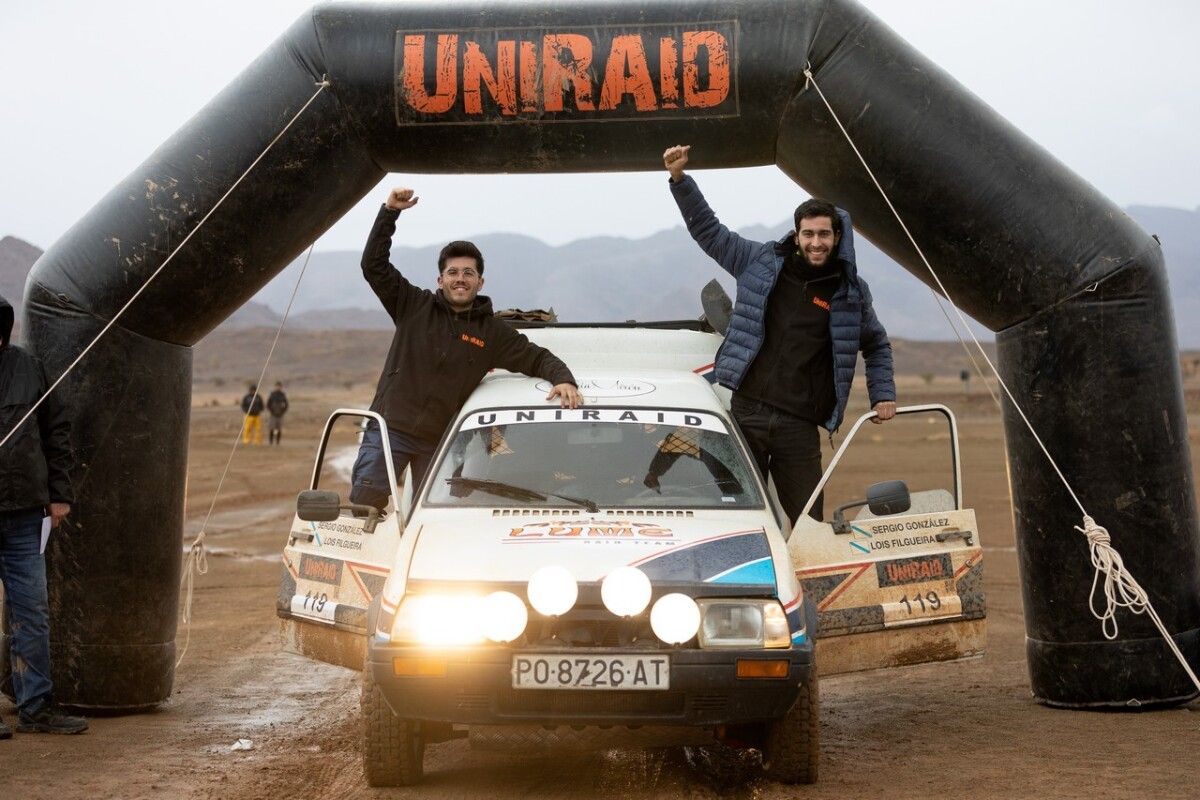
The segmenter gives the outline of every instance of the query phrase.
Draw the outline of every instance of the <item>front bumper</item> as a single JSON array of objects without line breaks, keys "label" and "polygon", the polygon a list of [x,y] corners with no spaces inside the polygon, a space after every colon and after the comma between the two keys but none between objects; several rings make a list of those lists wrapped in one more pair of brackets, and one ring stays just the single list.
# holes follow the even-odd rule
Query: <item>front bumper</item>
[{"label": "front bumper", "polygon": [[[512,687],[512,658],[518,651],[498,646],[435,651],[425,648],[396,646],[373,640],[369,643],[367,664],[389,705],[398,717],[470,725],[538,724],[718,726],[778,719],[794,704],[800,686],[815,668],[811,643],[785,650],[709,650],[689,649],[654,651],[579,648],[561,649],[538,648],[527,652],[575,657],[626,654],[667,654],[671,658],[669,690],[519,689]],[[737,678],[737,660],[788,660],[787,678]],[[445,674],[435,677],[394,675],[393,664],[395,659],[438,659],[445,664]]]}]

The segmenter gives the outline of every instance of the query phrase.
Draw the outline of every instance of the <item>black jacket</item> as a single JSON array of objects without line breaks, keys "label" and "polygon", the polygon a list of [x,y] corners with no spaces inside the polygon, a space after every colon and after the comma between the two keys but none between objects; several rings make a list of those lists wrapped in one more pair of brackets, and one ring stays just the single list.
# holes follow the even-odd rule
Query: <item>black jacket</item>
[{"label": "black jacket", "polygon": [[[52,393],[34,414],[0,450],[0,513],[46,507],[51,502],[74,503],[74,498],[69,473],[73,463],[70,441],[70,426],[65,408],[56,393]],[[40,361],[24,350],[8,343],[13,323],[12,306],[0,296],[0,338],[5,342],[0,347],[0,441],[4,438],[46,391],[50,383]]]},{"label": "black jacket", "polygon": [[271,392],[267,400],[267,408],[271,415],[277,417],[282,417],[287,411],[289,407],[289,402],[284,391],[278,389]]},{"label": "black jacket", "polygon": [[241,409],[243,413],[247,413],[251,416],[258,417],[262,412],[264,407],[264,403],[260,394],[256,393],[248,393],[241,399]]},{"label": "black jacket", "polygon": [[425,442],[436,442],[485,374],[495,367],[542,378],[553,384],[577,383],[568,368],[549,351],[534,344],[506,323],[494,317],[490,299],[478,295],[472,308],[458,313],[451,308],[440,290],[436,293],[412,285],[389,261],[390,246],[399,213],[381,207],[362,257],[362,272],[397,327],[371,409],[381,414],[391,428]]}]

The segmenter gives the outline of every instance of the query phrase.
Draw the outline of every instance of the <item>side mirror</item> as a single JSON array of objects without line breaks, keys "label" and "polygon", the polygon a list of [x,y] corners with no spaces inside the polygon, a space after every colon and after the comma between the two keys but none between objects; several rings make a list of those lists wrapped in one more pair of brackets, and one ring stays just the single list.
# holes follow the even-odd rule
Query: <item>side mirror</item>
[{"label": "side mirror", "polygon": [[337,520],[339,516],[340,497],[337,492],[320,490],[305,490],[298,494],[296,503],[297,515],[301,520],[314,522],[331,521]]},{"label": "side mirror", "polygon": [[911,508],[911,500],[909,490],[903,480],[892,480],[877,483],[870,486],[867,490],[867,503],[871,513],[877,516],[884,516],[904,513]]},{"label": "side mirror", "polygon": [[704,314],[704,319],[715,332],[722,335],[726,333],[732,314],[732,302],[727,293],[717,280],[713,279],[701,289],[701,303]]}]

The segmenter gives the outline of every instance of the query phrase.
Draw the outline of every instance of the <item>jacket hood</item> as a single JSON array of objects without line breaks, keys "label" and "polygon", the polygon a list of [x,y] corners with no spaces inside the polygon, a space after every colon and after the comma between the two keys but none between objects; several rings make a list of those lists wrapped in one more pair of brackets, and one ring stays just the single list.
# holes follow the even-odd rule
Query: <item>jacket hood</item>
[{"label": "jacket hood", "polygon": [[12,330],[14,326],[14,310],[10,303],[2,296],[0,296],[0,340],[2,340],[1,346],[6,346],[9,344]]},{"label": "jacket hood", "polygon": [[442,290],[438,289],[435,294],[436,302],[442,307],[452,314],[459,315],[464,315],[470,318],[490,316],[494,315],[493,305],[490,297],[482,295],[477,295],[474,300],[472,307],[465,311],[458,311],[453,308],[445,297]]},{"label": "jacket hood", "polygon": [[[839,207],[835,207],[842,224],[842,232],[836,255],[837,260],[842,267],[845,275],[852,280],[857,280],[857,268],[852,221],[849,213]],[[795,237],[796,232],[795,228],[776,242],[776,251],[781,254],[791,247]]]}]

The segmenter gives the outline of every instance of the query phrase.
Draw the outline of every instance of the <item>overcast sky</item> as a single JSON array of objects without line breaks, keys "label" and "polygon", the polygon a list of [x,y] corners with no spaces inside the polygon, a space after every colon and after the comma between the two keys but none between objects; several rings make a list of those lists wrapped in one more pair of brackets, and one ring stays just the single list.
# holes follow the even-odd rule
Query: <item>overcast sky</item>
[{"label": "overcast sky", "polygon": [[[112,0],[88,2],[0,0],[0,49],[6,69],[0,84],[0,231],[47,247],[227,83],[312,4],[306,0]],[[1192,0],[865,0],[865,4],[915,46],[1117,203],[1166,205],[1189,209],[1200,207],[1200,2]],[[402,228],[398,242],[428,244],[492,231],[514,231],[555,243],[614,231],[638,237],[679,224],[659,173],[574,176],[389,176],[317,244],[319,250],[360,248],[386,188],[398,182],[414,186],[422,197],[421,225]],[[774,167],[706,172],[701,177],[723,220],[732,226],[780,222],[804,195]],[[595,197],[621,197],[621,202],[589,216],[554,201],[585,180]]]}]

